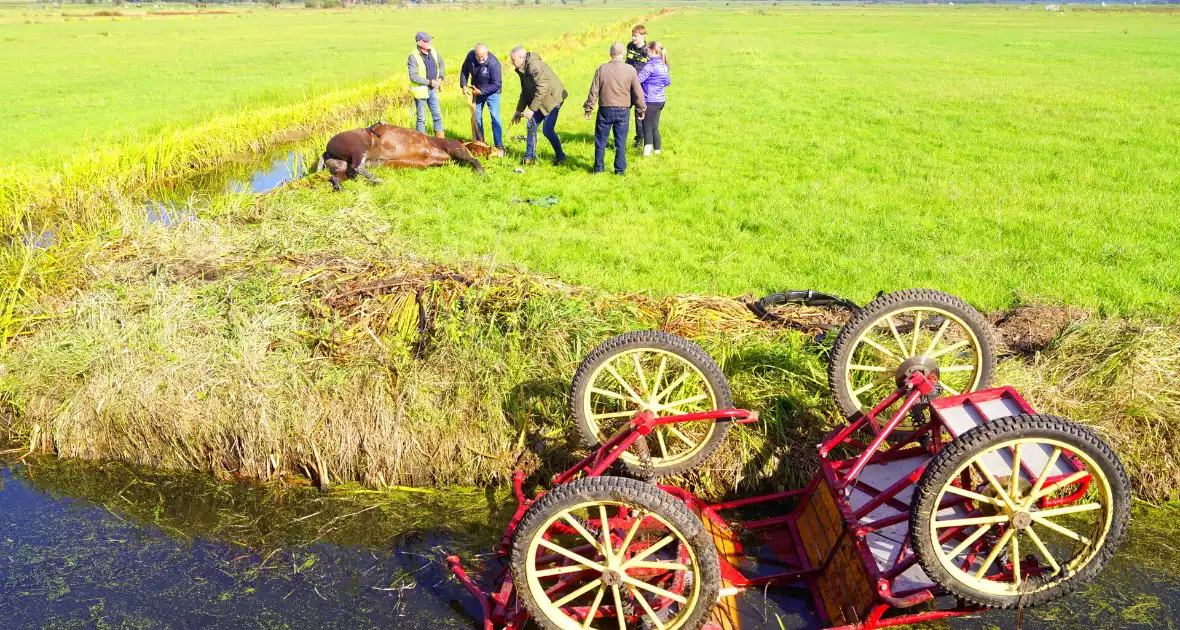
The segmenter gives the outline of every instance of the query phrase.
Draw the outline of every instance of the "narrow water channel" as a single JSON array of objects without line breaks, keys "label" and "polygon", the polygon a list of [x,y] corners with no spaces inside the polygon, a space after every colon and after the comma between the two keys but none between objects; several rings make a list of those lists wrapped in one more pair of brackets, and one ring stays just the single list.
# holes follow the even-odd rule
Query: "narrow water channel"
[{"label": "narrow water channel", "polygon": [[[309,488],[281,489],[215,481],[200,474],[163,475],[118,464],[101,465],[40,459],[28,465],[15,462],[0,466],[0,604],[4,628],[391,628],[403,629],[477,628],[478,605],[449,577],[440,560],[455,550],[471,558],[492,545],[510,514],[510,499],[501,493],[460,489],[447,492],[373,493],[357,489],[323,495]],[[1179,511],[1139,508],[1127,543],[1100,579],[1077,594],[1023,614],[1024,629],[1175,628],[1180,615]],[[800,590],[772,589],[742,597],[743,627],[749,630],[819,627]],[[982,616],[926,626],[976,629],[1017,627],[1016,612],[993,612]]]}]

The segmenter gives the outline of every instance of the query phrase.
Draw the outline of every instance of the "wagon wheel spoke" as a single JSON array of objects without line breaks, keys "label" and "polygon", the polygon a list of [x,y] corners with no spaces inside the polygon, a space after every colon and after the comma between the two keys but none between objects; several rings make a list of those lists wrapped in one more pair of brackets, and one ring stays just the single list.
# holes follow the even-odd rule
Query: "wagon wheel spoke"
[{"label": "wagon wheel spoke", "polygon": [[660,562],[640,561],[632,564],[629,568],[634,568],[636,569],[643,568],[672,571],[686,571],[691,568],[686,565],[681,563],[671,562]]},{"label": "wagon wheel spoke", "polygon": [[632,357],[635,369],[640,380],[641,391],[645,393],[650,393],[647,383],[645,374],[639,358],[639,353],[632,353]]},{"label": "wagon wheel spoke", "polygon": [[952,559],[958,556],[976,542],[992,528],[994,524],[985,524],[979,528],[949,553],[948,557]]},{"label": "wagon wheel spoke", "polygon": [[1042,517],[1037,513],[1030,513],[1033,522],[1041,525],[1059,534],[1083,544],[1086,548],[1091,546],[1091,541],[1071,530]]},{"label": "wagon wheel spoke", "polygon": [[649,617],[659,630],[663,630],[664,627],[662,622],[657,615],[652,609],[644,597],[636,590],[634,586],[629,585],[628,590],[633,598],[642,608],[645,614]]},{"label": "wagon wheel spoke", "polygon": [[946,317],[923,354],[927,356],[931,356],[951,323],[951,319],[947,318]]},{"label": "wagon wheel spoke", "polygon": [[894,370],[888,367],[880,366],[858,365],[854,364],[849,366],[849,370],[856,371],[885,372],[893,372]]},{"label": "wagon wheel spoke", "polygon": [[970,340],[962,340],[944,348],[936,353],[929,355],[929,358],[933,359],[944,355],[959,349],[970,344]]},{"label": "wagon wheel spoke", "polygon": [[1098,503],[1088,503],[1090,504],[1073,505],[1043,510],[1038,511],[1034,514],[1044,519],[1063,515],[1102,509],[1102,505]]},{"label": "wagon wheel spoke", "polygon": [[944,489],[953,494],[974,500],[978,503],[985,503],[994,505],[1004,507],[1003,501],[995,497],[991,497],[955,486],[949,486]]},{"label": "wagon wheel spoke", "polygon": [[659,449],[661,454],[661,458],[668,458],[668,451],[662,427],[658,427],[655,431],[656,436]]},{"label": "wagon wheel spoke", "polygon": [[592,418],[596,421],[605,419],[609,419],[623,417],[630,417],[636,415],[636,411],[632,410],[627,410],[625,411],[604,413],[598,414],[592,414]]},{"label": "wagon wheel spoke", "polygon": [[992,566],[999,555],[1007,545],[1015,530],[1012,528],[1008,528],[994,547],[985,559],[978,570],[975,574],[975,578],[982,578]]},{"label": "wagon wheel spoke", "polygon": [[686,444],[691,448],[695,448],[697,444],[684,435],[681,431],[670,424],[665,426],[671,434]]},{"label": "wagon wheel spoke", "polygon": [[656,395],[656,400],[662,400],[683,383],[690,376],[691,372],[685,371],[668,385],[664,390]]},{"label": "wagon wheel spoke", "polygon": [[642,561],[659,550],[676,540],[675,534],[668,534],[660,540],[632,558],[620,565],[623,570],[628,569],[636,563]]},{"label": "wagon wheel spoke", "polygon": [[683,596],[634,578],[624,574],[621,579],[625,583],[631,586],[644,589],[661,596],[682,604],[685,604],[689,601]]},{"label": "wagon wheel spoke", "polygon": [[1087,471],[1079,471],[1055,483],[1050,487],[1041,489],[1038,493],[1033,494],[1031,497],[1034,502],[1042,498],[1050,495],[1062,488],[1067,487],[1090,475]]},{"label": "wagon wheel spoke", "polygon": [[589,628],[597,613],[606,590],[605,585],[602,585],[596,594],[591,606],[588,610],[587,615],[584,620],[582,626],[583,629]]},{"label": "wagon wheel spoke", "polygon": [[609,519],[607,513],[606,505],[599,503],[600,529],[603,538],[601,547],[607,565],[613,564],[614,552],[610,537],[610,528]]},{"label": "wagon wheel spoke", "polygon": [[892,316],[887,316],[886,319],[890,330],[901,351],[903,358],[909,358],[909,355],[895,323]]},{"label": "wagon wheel spoke", "polygon": [[615,607],[615,611],[619,630],[626,630],[625,613],[622,604],[622,600],[618,584],[612,584],[611,586]]},{"label": "wagon wheel spoke", "polygon": [[857,397],[866,392],[877,387],[878,386],[887,382],[894,377],[890,374],[886,374],[853,391],[852,394]]},{"label": "wagon wheel spoke", "polygon": [[954,366],[944,367],[939,369],[940,373],[944,373],[967,372],[973,371],[977,368],[973,365],[963,365],[959,366]]},{"label": "wagon wheel spoke", "polygon": [[603,550],[593,535],[580,523],[578,519],[573,517],[568,512],[563,515],[563,519],[578,533],[592,545],[595,549],[603,554]]},{"label": "wagon wheel spoke", "polygon": [[703,400],[708,399],[708,394],[703,393],[662,405],[667,410]]},{"label": "wagon wheel spoke", "polygon": [[900,364],[904,360],[880,344],[876,342],[866,335],[862,340],[866,344]]},{"label": "wagon wheel spoke", "polygon": [[628,531],[620,547],[620,554],[625,554],[643,521],[647,516],[646,512],[641,511],[635,519]]},{"label": "wagon wheel spoke", "polygon": [[1035,501],[1038,494],[1041,490],[1048,477],[1050,472],[1055,465],[1063,450],[1059,447],[1054,449],[1041,472],[1039,473],[1036,481],[1032,489],[1029,494],[1029,498],[1023,504],[1024,509],[1028,509]]},{"label": "wagon wheel spoke", "polygon": [[588,390],[592,393],[628,402],[632,402],[639,403],[640,401],[622,394],[596,387],[592,387]]},{"label": "wagon wheel spoke", "polygon": [[1013,450],[1012,472],[1009,478],[1008,493],[1014,502],[1019,500],[1018,492],[1021,469],[1021,450],[1024,443],[1018,443]]},{"label": "wagon wheel spoke", "polygon": [[651,393],[658,393],[664,376],[667,363],[667,357],[662,355],[655,378],[651,386]]},{"label": "wagon wheel spoke", "polygon": [[579,554],[554,543],[548,540],[540,539],[537,544],[576,562],[581,565],[599,572],[603,572],[606,570],[604,566]]},{"label": "wagon wheel spoke", "polygon": [[983,462],[983,455],[976,458],[973,462],[989,485],[994,489],[999,497],[1009,509],[1016,510],[1018,507],[1005,490],[996,477]]},{"label": "wagon wheel spoke", "polygon": [[642,404],[642,398],[624,378],[619,373],[614,366],[613,363],[608,363],[605,367],[609,374],[625,389],[627,393],[634,401]]},{"label": "wagon wheel spoke", "polygon": [[920,333],[921,329],[922,311],[920,309],[914,313],[913,334],[913,338],[909,352],[909,356],[915,356],[917,353],[917,348],[919,341]]},{"label": "wagon wheel spoke", "polygon": [[591,590],[603,584],[602,578],[597,578],[570,593],[558,600],[553,602],[554,607],[559,608],[585,594]]},{"label": "wagon wheel spoke", "polygon": [[1042,556],[1051,566],[1055,575],[1061,572],[1061,568],[1049,550],[1036,532],[1034,528],[1030,526],[1025,531],[1033,542],[1035,547]]},{"label": "wagon wheel spoke", "polygon": [[989,525],[1009,522],[1009,517],[1005,515],[996,515],[994,516],[986,516],[956,519],[938,521],[936,520],[933,524],[936,529],[942,529],[954,527],[963,527],[979,525]]},{"label": "wagon wheel spoke", "polygon": [[536,573],[538,578],[555,576],[581,572],[589,570],[587,567],[580,565],[568,565],[550,569],[540,570]]}]

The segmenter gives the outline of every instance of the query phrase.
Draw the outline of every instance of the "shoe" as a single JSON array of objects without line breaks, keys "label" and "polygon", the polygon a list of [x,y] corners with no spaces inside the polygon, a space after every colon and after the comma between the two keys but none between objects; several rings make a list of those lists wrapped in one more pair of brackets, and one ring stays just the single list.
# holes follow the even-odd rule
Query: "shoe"
[{"label": "shoe", "polygon": [[434,134],[436,138],[446,138],[445,133],[442,131],[435,131]]},{"label": "shoe", "polygon": [[622,177],[625,176],[625,171],[615,171],[615,175]]},{"label": "shoe", "polygon": [[524,158],[521,163],[522,165],[529,166],[534,165],[536,164],[536,160],[532,158]]},{"label": "shoe", "polygon": [[661,150],[657,149],[655,149],[653,153],[656,155],[659,155],[661,152]]},{"label": "shoe", "polygon": [[600,174],[604,173],[604,169],[600,168],[595,168],[591,170],[591,174]]},{"label": "shoe", "polygon": [[561,166],[565,164],[567,160],[567,157],[563,157],[559,158],[555,158],[553,162],[554,167],[555,166]]},{"label": "shoe", "polygon": [[635,148],[641,148],[644,146],[643,143],[643,139],[640,137],[636,137],[634,140],[634,144]]},{"label": "shoe", "polygon": [[643,149],[643,153],[644,157],[652,155],[653,149],[653,145],[647,144],[649,145],[644,145]]}]

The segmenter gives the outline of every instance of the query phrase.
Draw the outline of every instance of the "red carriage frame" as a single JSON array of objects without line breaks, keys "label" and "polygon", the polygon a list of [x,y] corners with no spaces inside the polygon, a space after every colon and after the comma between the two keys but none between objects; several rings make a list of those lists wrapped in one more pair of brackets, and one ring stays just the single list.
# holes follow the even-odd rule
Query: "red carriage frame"
[{"label": "red carriage frame", "polygon": [[[717,543],[724,598],[740,589],[800,583],[809,589],[817,614],[825,627],[869,630],[981,612],[981,608],[951,602],[951,606],[910,613],[900,612],[947,594],[939,585],[907,586],[899,579],[918,564],[907,534],[911,507],[898,497],[917,484],[931,457],[945,445],[944,432],[956,438],[961,429],[948,419],[952,410],[967,410],[984,423],[999,416],[983,407],[1000,403],[1010,413],[1035,413],[1025,400],[1009,386],[935,399],[938,376],[918,372],[899,380],[897,389],[874,407],[828,435],[819,446],[819,469],[805,488],[710,504],[679,487],[659,485],[660,489],[680,499],[699,516]],[[757,422],[758,412],[741,409],[728,409],[658,418],[648,410],[637,413],[628,425],[578,463],[552,480],[557,487],[580,477],[602,477],[625,451],[660,425],[689,422],[728,420],[740,424]],[[466,574],[457,555],[445,558],[455,576],[482,605],[484,630],[521,628],[530,615],[516,600],[515,586],[506,561],[482,588]],[[743,554],[735,529],[757,536],[785,570],[767,575],[747,576],[729,560]],[[523,493],[524,472],[517,470],[512,481],[518,506],[492,556],[505,561],[510,553],[513,535],[527,511],[544,492],[529,500]],[[1091,479],[1079,458],[1066,451],[1065,459],[1075,473],[1048,477],[1044,483],[1056,483],[1071,475],[1078,489],[1067,497],[1040,499],[1042,508],[1074,502],[1087,492]],[[795,500],[799,503],[783,515],[747,521],[723,518],[720,513],[750,506]],[[895,556],[884,561],[869,547],[879,531],[904,523],[907,530]],[[863,475],[867,467],[891,466],[909,471],[885,487],[876,487]],[[924,410],[928,417],[916,430],[886,446],[887,440],[912,411]],[[962,528],[952,527],[940,537],[944,541],[963,537]],[[940,509],[968,503],[968,499],[958,497],[940,504]],[[862,428],[873,436],[867,444],[852,438]],[[897,409],[882,423],[881,414],[899,402]],[[1035,482],[1037,474],[1022,462],[1022,470]],[[1022,568],[1022,574],[1038,573],[1040,566]],[[886,516],[872,516],[886,507],[894,511]],[[858,506],[850,500],[855,490],[862,499]],[[851,455],[844,459],[832,460],[833,452]],[[1008,562],[1003,569],[1010,575],[1013,567]]]}]

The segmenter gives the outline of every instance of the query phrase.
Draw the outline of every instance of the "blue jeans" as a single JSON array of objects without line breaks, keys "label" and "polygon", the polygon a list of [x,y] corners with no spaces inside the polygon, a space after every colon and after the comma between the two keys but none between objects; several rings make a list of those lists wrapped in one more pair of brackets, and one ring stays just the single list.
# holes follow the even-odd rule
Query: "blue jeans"
[{"label": "blue jeans", "polygon": [[630,108],[616,107],[599,107],[597,116],[595,132],[595,152],[594,171],[599,172],[604,170],[604,161],[608,137],[613,130],[615,149],[614,173],[621,174],[626,171],[626,151],[630,113]]},{"label": "blue jeans", "polygon": [[549,140],[555,151],[555,160],[563,160],[567,157],[562,148],[560,140],[556,133],[555,128],[561,105],[557,105],[547,116],[538,111],[533,112],[532,118],[527,121],[526,150],[524,158],[536,160],[537,127],[541,125],[544,136]]},{"label": "blue jeans", "polygon": [[488,108],[494,140],[494,146],[498,147],[503,146],[502,135],[502,129],[500,113],[500,91],[487,96],[476,96],[475,102],[479,133],[486,143],[486,136],[484,135],[483,112],[485,102]]},{"label": "blue jeans", "polygon": [[425,123],[425,118],[427,106],[429,106],[430,111],[433,121],[433,127],[435,132],[442,132],[443,128],[442,117],[437,89],[431,88],[427,99],[415,99],[416,111],[417,115],[416,124],[417,130],[422,133],[426,132]]}]

